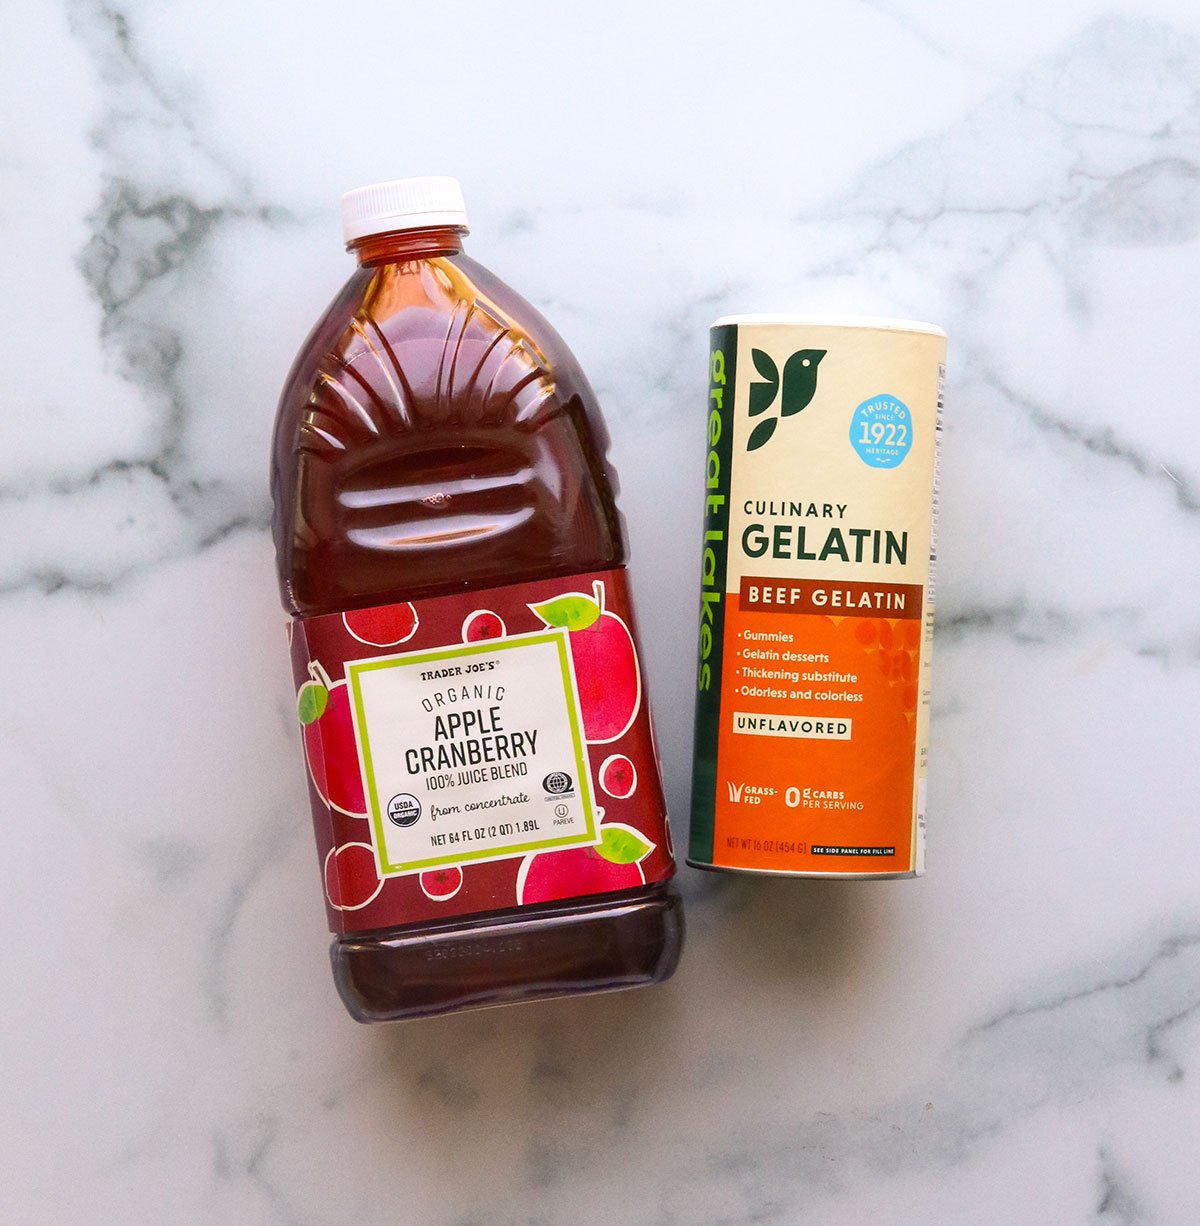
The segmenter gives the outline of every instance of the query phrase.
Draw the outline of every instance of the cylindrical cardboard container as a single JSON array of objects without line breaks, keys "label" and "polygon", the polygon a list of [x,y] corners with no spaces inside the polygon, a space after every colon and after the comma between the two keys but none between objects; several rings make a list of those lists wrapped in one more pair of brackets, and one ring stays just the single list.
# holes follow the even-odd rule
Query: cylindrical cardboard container
[{"label": "cylindrical cardboard container", "polygon": [[874,878],[921,876],[924,867],[939,440],[947,335],[933,325],[890,320],[746,315],[721,318],[712,328],[706,430],[705,503],[693,789],[688,863],[704,868],[799,877]]}]

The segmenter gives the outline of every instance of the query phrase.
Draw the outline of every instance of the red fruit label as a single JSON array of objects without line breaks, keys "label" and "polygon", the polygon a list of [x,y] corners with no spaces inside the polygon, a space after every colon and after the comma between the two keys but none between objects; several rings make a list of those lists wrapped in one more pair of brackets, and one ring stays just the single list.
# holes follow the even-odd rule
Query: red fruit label
[{"label": "red fruit label", "polygon": [[665,807],[624,570],[612,570],[297,620],[291,642],[297,701],[330,925],[336,933],[358,932],[627,889],[668,878],[674,871]]}]

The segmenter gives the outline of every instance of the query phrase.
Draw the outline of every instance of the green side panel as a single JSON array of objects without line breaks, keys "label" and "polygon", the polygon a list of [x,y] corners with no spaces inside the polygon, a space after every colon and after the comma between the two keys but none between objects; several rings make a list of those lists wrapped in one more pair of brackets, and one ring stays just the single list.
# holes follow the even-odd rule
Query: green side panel
[{"label": "green side panel", "polygon": [[[689,859],[701,863],[713,862],[714,812],[725,613],[730,483],[734,428],[737,326],[727,325],[711,329],[709,396],[705,416],[705,436],[709,444],[706,466],[704,530],[697,679]],[[720,420],[719,437],[712,438],[714,412]]]}]

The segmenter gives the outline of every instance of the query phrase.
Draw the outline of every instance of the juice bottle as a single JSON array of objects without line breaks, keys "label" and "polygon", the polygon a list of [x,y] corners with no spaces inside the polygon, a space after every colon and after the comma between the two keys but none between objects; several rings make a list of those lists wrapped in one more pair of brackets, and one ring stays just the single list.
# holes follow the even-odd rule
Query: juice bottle
[{"label": "juice bottle", "polygon": [[348,193],[342,202],[345,239],[359,266],[304,343],[281,393],[271,472],[278,573],[289,622],[297,702],[339,993],[353,1017],[369,1022],[662,981],[674,971],[684,933],[668,827],[624,569],[626,550],[605,431],[592,390],[568,348],[536,310],[461,251],[467,216],[456,180],[430,177],[379,184]]}]

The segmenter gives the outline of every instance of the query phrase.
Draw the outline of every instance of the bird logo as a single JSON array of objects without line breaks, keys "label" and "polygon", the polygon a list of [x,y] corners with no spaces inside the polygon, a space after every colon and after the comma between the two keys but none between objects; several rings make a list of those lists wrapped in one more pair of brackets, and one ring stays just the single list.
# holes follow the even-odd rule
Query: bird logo
[{"label": "bird logo", "polygon": [[779,416],[773,415],[757,423],[750,434],[746,450],[758,450],[772,438],[781,417],[796,415],[811,402],[817,387],[818,367],[827,350],[805,349],[794,352],[785,362],[781,378],[778,366],[765,350],[754,348],[751,354],[755,367],[763,380],[751,383],[749,391],[749,413],[751,418],[759,417],[770,409],[779,398],[780,405]]}]

